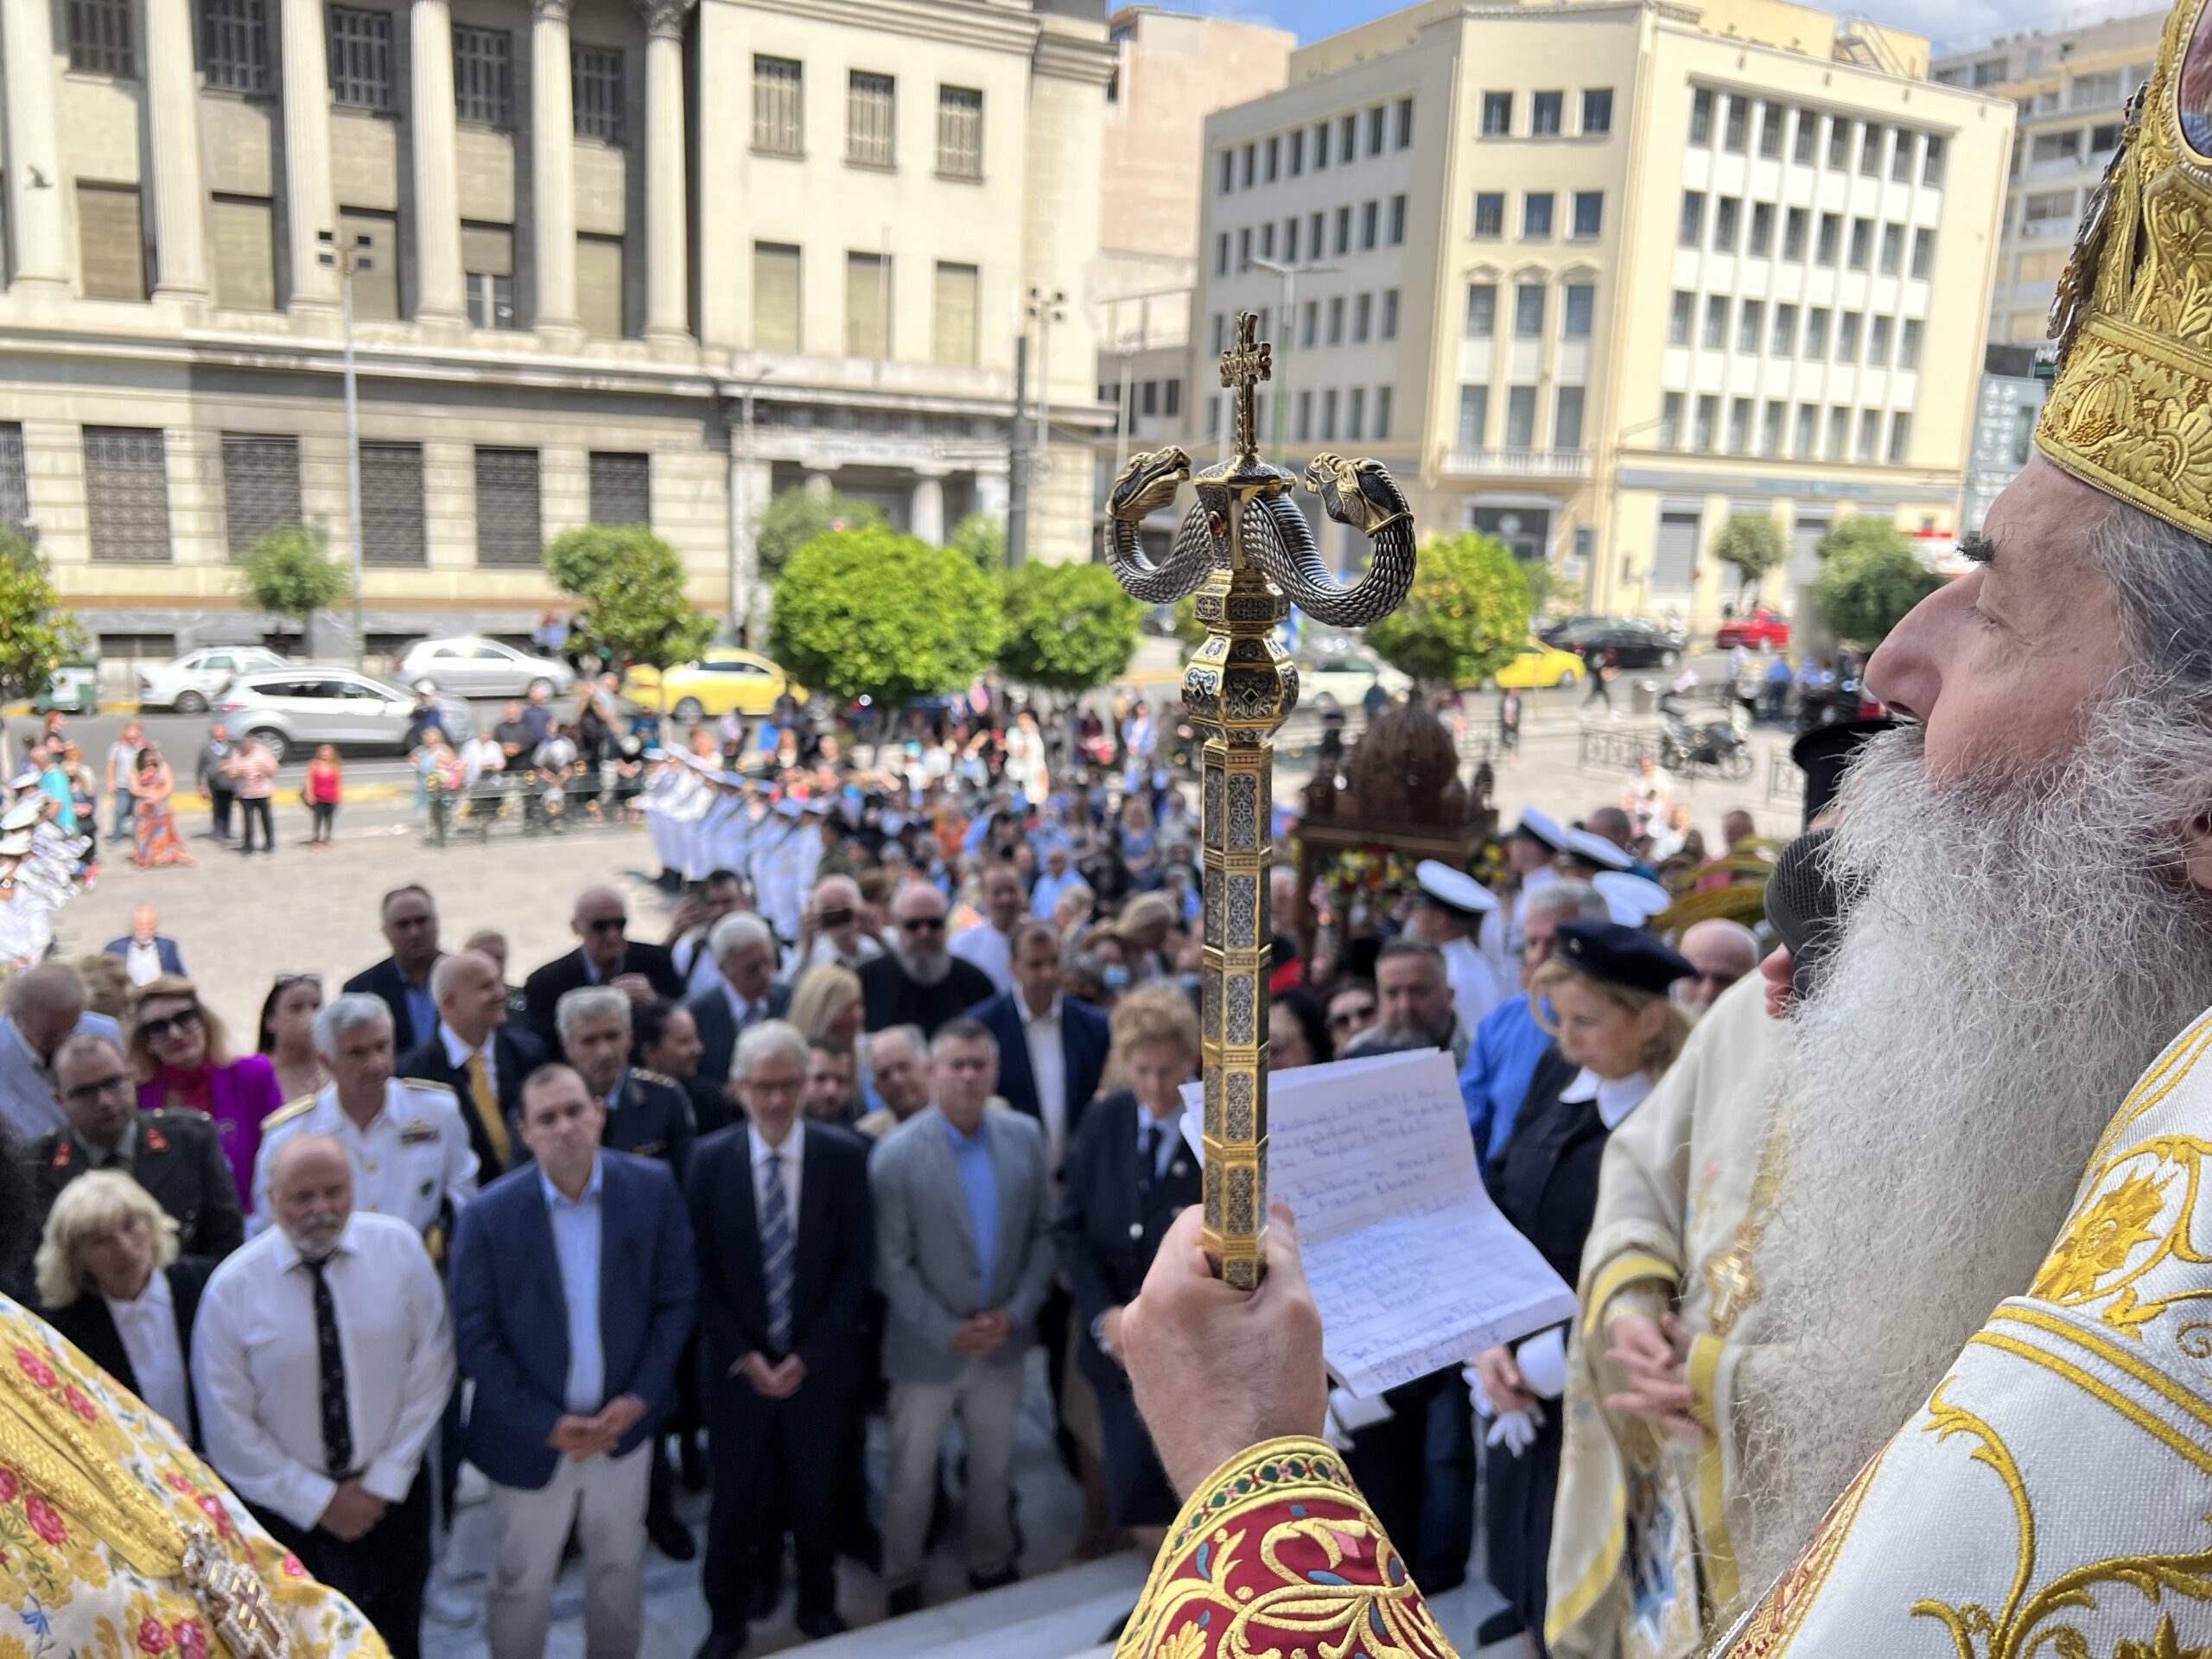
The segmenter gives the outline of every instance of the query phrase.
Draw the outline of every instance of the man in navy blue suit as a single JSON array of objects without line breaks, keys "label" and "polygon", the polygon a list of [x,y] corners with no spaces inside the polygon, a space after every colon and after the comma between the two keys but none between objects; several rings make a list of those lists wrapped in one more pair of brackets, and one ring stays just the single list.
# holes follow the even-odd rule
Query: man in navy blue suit
[{"label": "man in navy blue suit", "polygon": [[785,1522],[794,1540],[798,1579],[797,1627],[810,1639],[834,1635],[846,1628],[835,1606],[839,1486],[832,1475],[855,1425],[854,1397],[872,1375],[872,1349],[864,1329],[874,1260],[867,1142],[841,1128],[805,1120],[801,1110],[809,1054],[806,1040],[790,1023],[773,1019],[750,1027],[737,1039],[732,1074],[748,1122],[708,1136],[694,1148],[686,1185],[700,1255],[703,1393],[715,1468],[703,1583],[714,1620],[698,1659],[733,1659],[747,1643],[748,1618],[776,1587],[753,1581],[755,1566],[779,1562]]},{"label": "man in navy blue suit", "polygon": [[1057,1181],[1081,1114],[1096,1094],[1110,1046],[1108,1017],[1081,1000],[1062,996],[1059,937],[1049,923],[1028,920],[1015,930],[1012,943],[1014,985],[969,1010],[997,1039],[1001,1058],[998,1091],[1010,1106],[1039,1121],[1045,1131],[1049,1167]]},{"label": "man in navy blue suit", "polygon": [[585,1649],[594,1656],[636,1655],[643,1627],[642,1572],[652,1432],[676,1403],[676,1370],[693,1321],[698,1282],[693,1237],[675,1177],[663,1162],[601,1147],[606,1108],[571,1066],[550,1064],[524,1081],[520,1128],[535,1162],[496,1181],[461,1211],[448,1277],[461,1371],[476,1387],[465,1440],[467,1456],[489,1478],[496,1544],[486,1628],[492,1659],[543,1659],[551,1594],[572,1525],[585,1555]]}]

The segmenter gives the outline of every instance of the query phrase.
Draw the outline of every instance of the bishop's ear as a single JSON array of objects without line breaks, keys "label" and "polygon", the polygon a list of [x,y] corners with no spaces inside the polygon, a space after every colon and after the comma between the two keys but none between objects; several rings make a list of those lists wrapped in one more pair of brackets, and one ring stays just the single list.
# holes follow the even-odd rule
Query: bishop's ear
[{"label": "bishop's ear", "polygon": [[2181,836],[2183,873],[2190,883],[2202,889],[2212,890],[2212,810],[2196,816],[2183,826]]}]

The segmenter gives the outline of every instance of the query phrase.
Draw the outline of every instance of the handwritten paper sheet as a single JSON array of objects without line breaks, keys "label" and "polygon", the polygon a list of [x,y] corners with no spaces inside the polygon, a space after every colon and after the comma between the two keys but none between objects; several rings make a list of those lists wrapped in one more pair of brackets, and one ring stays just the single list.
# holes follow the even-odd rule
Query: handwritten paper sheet
[{"label": "handwritten paper sheet", "polygon": [[[1270,1076],[1268,1192],[1295,1211],[1306,1270],[1324,1320],[1325,1359],[1351,1394],[1365,1398],[1573,1317],[1574,1293],[1495,1208],[1479,1178],[1453,1068],[1447,1054],[1427,1049],[1278,1072]],[[1204,1098],[1198,1084],[1185,1087],[1185,1137],[1202,1151]]]}]

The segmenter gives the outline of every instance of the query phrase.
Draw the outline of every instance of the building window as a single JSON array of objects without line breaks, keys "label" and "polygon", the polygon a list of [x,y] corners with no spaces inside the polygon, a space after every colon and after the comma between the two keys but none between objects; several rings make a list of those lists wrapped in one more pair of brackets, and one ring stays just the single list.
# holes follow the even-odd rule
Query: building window
[{"label": "building window", "polygon": [[1702,339],[1702,345],[1708,349],[1722,349],[1726,347],[1730,302],[1726,296],[1715,295],[1707,297]]},{"label": "building window", "polygon": [[83,294],[86,298],[143,302],[148,297],[145,241],[138,186],[79,180],[76,186]]},{"label": "building window", "polygon": [[1799,308],[1794,303],[1780,303],[1775,308],[1770,348],[1772,354],[1783,357],[1793,355],[1796,348]]},{"label": "building window", "polygon": [[1804,334],[1804,354],[1807,359],[1815,360],[1825,358],[1827,353],[1831,313],[1827,308],[1812,308],[1807,311]]},{"label": "building window", "polygon": [[1356,114],[1347,113],[1342,117],[1338,124],[1338,153],[1340,160],[1347,163],[1353,160],[1357,152],[1357,118]]},{"label": "building window", "polygon": [[1840,406],[1830,408],[1826,458],[1834,462],[1847,460],[1850,410]]},{"label": "building window", "polygon": [[591,522],[605,525],[651,525],[650,456],[645,453],[592,451],[588,457]]},{"label": "building window", "polygon": [[1756,353],[1759,351],[1764,330],[1764,310],[1763,302],[1754,299],[1745,299],[1739,307],[1737,336],[1737,350],[1748,353]]},{"label": "building window", "polygon": [[1234,152],[1230,149],[1224,149],[1218,154],[1217,194],[1225,194],[1232,193],[1234,186]]},{"label": "building window", "polygon": [[1329,126],[1325,121],[1316,124],[1312,130],[1313,137],[1313,165],[1315,171],[1325,170],[1329,164]]},{"label": "building window", "polygon": [[795,156],[802,153],[803,78],[801,64],[798,60],[756,54],[753,60],[753,112],[752,148],[765,154]]},{"label": "building window", "polygon": [[1253,255],[1253,229],[1246,226],[1237,232],[1237,250],[1236,270],[1242,273],[1249,270]]},{"label": "building window", "polygon": [[2123,90],[2121,71],[2116,69],[2100,73],[2078,74],[2072,78],[2069,89],[2069,107],[2074,109],[2094,108],[2120,102]]},{"label": "building window", "polygon": [[1786,107],[1769,101],[1761,105],[1758,150],[1760,156],[1777,160],[1781,156],[1783,145],[1783,130],[1787,118]]},{"label": "building window", "polygon": [[1881,425],[1881,412],[1872,410],[1860,411],[1856,458],[1861,464],[1871,464],[1878,459]]},{"label": "building window", "polygon": [[1514,95],[1510,91],[1484,92],[1483,99],[1480,135],[1486,137],[1503,137],[1511,136]]},{"label": "building window", "polygon": [[265,93],[270,87],[267,0],[202,0],[202,69],[207,86],[248,93]]},{"label": "building window", "polygon": [[1489,391],[1488,385],[1461,385],[1460,390],[1458,418],[1457,448],[1465,454],[1481,450],[1486,443]]},{"label": "building window", "polygon": [[2001,57],[1978,61],[1972,66],[1971,87],[1977,89],[2000,83],[2007,78],[2008,60]]},{"label": "building window", "polygon": [[1694,90],[1688,142],[1693,147],[1711,147],[1714,94],[1710,89],[1698,88]]},{"label": "building window", "polygon": [[1810,219],[1809,209],[1802,207],[1790,207],[1787,212],[1784,222],[1783,257],[1785,260],[1802,263],[1805,259]]},{"label": "building window", "polygon": [[1362,251],[1372,251],[1377,246],[1380,236],[1380,202],[1370,200],[1362,205],[1360,245]]},{"label": "building window", "polygon": [[[1481,192],[1475,194],[1472,221],[1472,236],[1478,239],[1497,239],[1502,238],[1505,196],[1500,192]],[[1315,251],[1319,252],[1318,238]]]},{"label": "building window", "polygon": [[1817,264],[1832,267],[1836,264],[1840,257],[1842,232],[1842,219],[1840,213],[1823,212],[1820,218],[1815,257]]},{"label": "building window", "polygon": [[1753,400],[1748,397],[1732,398],[1729,415],[1728,448],[1730,453],[1738,454],[1747,454],[1751,447],[1751,430],[1754,408]]},{"label": "building window", "polygon": [[1713,395],[1700,395],[1697,399],[1692,448],[1700,452],[1710,453],[1715,447],[1718,433],[1719,398]]},{"label": "building window", "polygon": [[1388,439],[1390,435],[1393,390],[1390,386],[1380,386],[1376,389],[1374,396],[1374,413],[1371,436],[1378,442]]},{"label": "building window", "polygon": [[2055,236],[2071,225],[2074,219],[2075,194],[2071,189],[2031,194],[2026,197],[2024,209],[2022,234],[2030,238]]},{"label": "building window", "polygon": [[[1304,305],[1300,336],[1301,348],[1311,348],[1316,344],[1319,332],[1319,302],[1309,299]],[[1216,355],[1223,347],[1223,336],[1217,329],[1217,334]]]},{"label": "building window", "polygon": [[216,304],[229,309],[272,311],[276,308],[273,202],[268,199],[215,194],[210,200],[208,225],[211,232]]},{"label": "building window", "polygon": [[1327,303],[1327,326],[1326,344],[1335,346],[1343,343],[1344,334],[1345,302],[1342,296],[1331,297]]},{"label": "building window", "polygon": [[1681,199],[1678,238],[1679,245],[1689,248],[1698,247],[1702,241],[1706,198],[1702,192],[1685,190]]},{"label": "building window", "polygon": [[1304,158],[1304,129],[1292,130],[1287,136],[1287,172],[1290,176],[1296,177],[1302,175]]},{"label": "building window", "polygon": [[1612,107],[1612,90],[1609,88],[1584,89],[1582,93],[1580,131],[1585,136],[1600,136],[1610,132]]},{"label": "building window", "polygon": [[1317,258],[1321,256],[1324,245],[1324,215],[1320,210],[1314,210],[1307,220],[1307,240],[1311,257]]},{"label": "building window", "polygon": [[1334,253],[1343,255],[1350,251],[1352,209],[1347,205],[1336,209],[1334,226]]},{"label": "building window", "polygon": [[1240,181],[1242,188],[1248,190],[1254,187],[1255,181],[1255,148],[1254,144],[1247,143],[1241,150],[1241,165]]},{"label": "building window", "polygon": [[1319,438],[1323,442],[1334,441],[1337,435],[1338,395],[1337,390],[1324,390],[1321,395]]},{"label": "building window", "polygon": [[[1398,100],[1395,106],[1393,147],[1397,149],[1403,149],[1410,146],[1414,127],[1414,100],[1410,96]],[[1387,408],[1389,388],[1378,391],[1378,409]],[[1378,416],[1377,429],[1383,423]],[[1377,437],[1384,435],[1378,429]]]},{"label": "building window", "polygon": [[171,557],[164,434],[158,429],[87,426],[82,429],[91,558],[97,563],[167,563]]},{"label": "building window", "polygon": [[1532,385],[1509,387],[1504,439],[1504,447],[1510,449],[1525,450],[1535,447],[1537,388]]},{"label": "building window", "polygon": [[1715,251],[1732,253],[1736,251],[1738,234],[1741,207],[1740,199],[1734,197],[1719,197],[1715,203],[1713,245]]},{"label": "building window", "polygon": [[847,162],[867,167],[889,168],[894,164],[895,81],[892,76],[856,70],[849,74]]},{"label": "building window", "polygon": [[1561,337],[1570,340],[1586,340],[1592,334],[1594,315],[1594,285],[1587,283],[1571,283],[1565,285]]},{"label": "building window", "polygon": [[1386,127],[1387,110],[1379,105],[1370,110],[1367,114],[1368,153],[1370,157],[1383,153]]},{"label": "building window", "polygon": [[1296,403],[1295,440],[1301,442],[1309,441],[1312,435],[1313,407],[1313,392],[1309,390],[1301,390],[1298,394]]},{"label": "building window", "polygon": [[1910,183],[1913,175],[1915,135],[1908,130],[1899,129],[1896,134],[1891,157],[1891,178],[1896,182]]},{"label": "building window", "polygon": [[1550,192],[1533,192],[1524,195],[1524,219],[1522,233],[1524,239],[1549,239],[1553,233],[1554,196]]},{"label": "building window", "polygon": [[68,0],[67,13],[70,67],[73,71],[130,78],[137,75],[131,0]]},{"label": "building window", "polygon": [[1814,457],[1817,442],[1818,410],[1815,404],[1800,404],[1797,409],[1793,453],[1797,458],[1808,459]]},{"label": "building window", "polygon": [[943,366],[973,367],[978,359],[979,270],[973,264],[939,262],[936,264],[932,340],[932,362]]},{"label": "building window", "polygon": [[[362,550],[364,564],[383,567],[421,567],[427,563],[423,454],[419,443],[365,441],[359,445],[362,496]],[[480,450],[478,469],[480,481],[483,453]],[[521,452],[530,455],[534,466],[535,452]],[[535,553],[526,563],[538,563]]]},{"label": "building window", "polygon": [[572,48],[572,76],[575,135],[618,147],[625,142],[625,57],[620,48],[581,45]]},{"label": "building window", "polygon": [[579,321],[588,337],[618,340],[626,334],[625,242],[622,237],[583,232],[576,238],[575,276]]},{"label": "building window", "polygon": [[1871,320],[1868,328],[1868,347],[1866,361],[1871,367],[1888,367],[1891,351],[1895,321],[1890,316],[1877,316]]},{"label": "building window", "polygon": [[1752,205],[1746,254],[1754,257],[1766,257],[1771,254],[1776,207],[1770,203],[1758,202]]},{"label": "building window", "polygon": [[1283,220],[1282,238],[1284,251],[1283,257],[1286,263],[1295,263],[1298,258],[1300,221],[1294,215]]},{"label": "building window", "polygon": [[467,304],[471,324],[478,328],[513,329],[519,326],[513,290],[513,236],[512,226],[462,222],[461,245]]},{"label": "building window", "polygon": [[224,432],[220,436],[227,550],[233,556],[246,553],[261,536],[274,529],[302,524],[300,451],[297,437]]},{"label": "building window", "polygon": [[1564,97],[1562,91],[1535,92],[1532,96],[1531,118],[1531,137],[1555,137],[1561,132]]},{"label": "building window", "polygon": [[1400,304],[1400,289],[1392,289],[1382,291],[1378,338],[1384,341],[1394,340],[1398,337]]},{"label": "building window", "polygon": [[1903,264],[1904,226],[1891,222],[1883,226],[1878,268],[1881,275],[1892,276],[1897,275]]},{"label": "building window", "polygon": [[1829,168],[1840,169],[1847,167],[1853,127],[1853,122],[1840,117],[1831,117],[1829,120],[1826,163]]},{"label": "building window", "polygon": [[20,422],[0,423],[0,524],[22,528],[30,523],[26,461],[22,430]]},{"label": "building window", "polygon": [[1387,241],[1389,245],[1395,246],[1402,245],[1406,238],[1408,197],[1403,194],[1398,194],[1390,198]]},{"label": "building window", "polygon": [[1497,328],[1497,289],[1493,283],[1471,283],[1466,286],[1464,312],[1464,335],[1471,339],[1489,339],[1494,337]]},{"label": "building window", "polygon": [[1208,441],[1217,440],[1221,435],[1223,398],[1221,394],[1217,394],[1207,400],[1207,416],[1205,425],[1205,435]]},{"label": "building window", "polygon": [[1355,387],[1349,391],[1346,401],[1345,438],[1351,441],[1359,441],[1364,437],[1366,400],[1365,389]]},{"label": "building window", "polygon": [[478,446],[474,452],[476,496],[477,557],[480,565],[535,567],[542,562],[540,455],[537,449]]},{"label": "building window", "polygon": [[981,90],[941,85],[938,90],[937,141],[937,171],[944,177],[972,181],[982,178],[983,162],[982,137],[983,94]]},{"label": "building window", "polygon": [[1798,111],[1793,150],[1793,159],[1796,163],[1809,166],[1815,164],[1821,117],[1816,111],[1801,108]]},{"label": "building window", "polygon": [[1728,97],[1724,127],[1723,148],[1729,153],[1743,154],[1747,149],[1750,106],[1750,101],[1739,94]]},{"label": "building window", "polygon": [[1866,176],[1879,176],[1885,129],[1870,121],[1862,130],[1859,161],[1859,173]]},{"label": "building window", "polygon": [[1933,256],[1936,232],[1930,227],[1920,227],[1915,231],[1910,269],[1910,273],[1914,278],[1925,279],[1932,275]]},{"label": "building window", "polygon": [[1578,191],[1573,197],[1573,235],[1577,238],[1585,239],[1597,238],[1602,232],[1604,194],[1602,191]]},{"label": "building window", "polygon": [[1270,137],[1266,142],[1264,151],[1264,178],[1266,182],[1272,183],[1276,181],[1279,174],[1281,143],[1280,137]]},{"label": "building window", "polygon": [[1868,269],[1872,257],[1873,237],[1873,223],[1869,218],[1853,218],[1852,224],[1847,268],[1862,272]]},{"label": "building window", "polygon": [[1523,283],[1516,285],[1514,334],[1516,338],[1536,339],[1541,337],[1546,305],[1546,288],[1541,283]]},{"label": "building window", "polygon": [[512,36],[509,32],[455,24],[452,29],[456,114],[460,121],[505,129],[512,125]]},{"label": "building window", "polygon": [[886,359],[892,354],[892,260],[890,256],[849,251],[847,261],[845,354],[854,357]]},{"label": "building window", "polygon": [[1273,260],[1275,254],[1275,224],[1271,220],[1264,223],[1260,226],[1261,244],[1260,254],[1264,259]]},{"label": "building window", "polygon": [[1669,391],[1663,394],[1658,437],[1660,447],[1671,450],[1681,448],[1682,419],[1684,410],[1684,394],[1678,391]]},{"label": "building window", "polygon": [[1353,317],[1351,340],[1353,343],[1366,343],[1371,336],[1373,312],[1373,296],[1368,293],[1363,293],[1356,296],[1353,306]]},{"label": "building window", "polygon": [[358,321],[397,321],[401,317],[400,301],[397,217],[392,213],[340,207],[338,237],[341,245],[354,251],[355,273],[351,280],[353,314]]},{"label": "building window", "polygon": [[1228,232],[1224,231],[1217,233],[1214,270],[1217,276],[1223,276],[1228,273],[1230,254],[1230,239]]},{"label": "building window", "polygon": [[2034,136],[2030,143],[2029,160],[2032,166],[2064,162],[2070,164],[2078,164],[2081,158],[2082,133],[2079,129],[2069,129],[2062,132],[2044,133]]},{"label": "building window", "polygon": [[1910,454],[1912,416],[1909,411],[1900,410],[1891,414],[1887,458],[1891,465],[1903,465],[1908,461]]},{"label": "building window", "polygon": [[1553,446],[1555,449],[1573,451],[1581,448],[1585,390],[1581,385],[1562,385],[1554,391],[1554,417]]},{"label": "building window", "polygon": [[1863,319],[1863,314],[1857,312],[1845,312],[1839,316],[1836,334],[1836,359],[1841,363],[1856,363],[1859,354]]},{"label": "building window", "polygon": [[1688,291],[1675,290],[1673,296],[1669,324],[1669,344],[1685,346],[1690,343],[1694,326],[1695,296]]},{"label": "building window", "polygon": [[1782,453],[1788,404],[1781,400],[1770,400],[1764,406],[1760,446],[1760,453],[1766,456],[1777,456]]},{"label": "building window", "polygon": [[1945,181],[1946,141],[1942,136],[1930,134],[1925,140],[1922,166],[1922,181],[1924,186],[1939,187]]},{"label": "building window", "polygon": [[1182,383],[1179,378],[1171,378],[1163,382],[1163,414],[1167,417],[1172,418],[1179,416]]},{"label": "building window", "polygon": [[1902,323],[1899,332],[1899,342],[1897,365],[1900,370],[1913,371],[1919,367],[1924,325],[1921,320],[1906,318]]},{"label": "building window", "polygon": [[391,18],[389,13],[333,5],[327,10],[330,96],[337,105],[389,112],[395,107]]}]

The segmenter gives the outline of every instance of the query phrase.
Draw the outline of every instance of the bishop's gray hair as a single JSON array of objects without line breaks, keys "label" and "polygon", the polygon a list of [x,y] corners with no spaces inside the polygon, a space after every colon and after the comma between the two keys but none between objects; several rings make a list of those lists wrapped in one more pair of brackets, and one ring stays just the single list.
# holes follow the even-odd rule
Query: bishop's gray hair
[{"label": "bishop's gray hair", "polygon": [[2132,505],[2115,502],[2091,539],[2091,558],[2113,586],[2124,633],[2136,671],[2148,681],[2139,689],[2144,693],[2212,702],[2212,544]]}]

